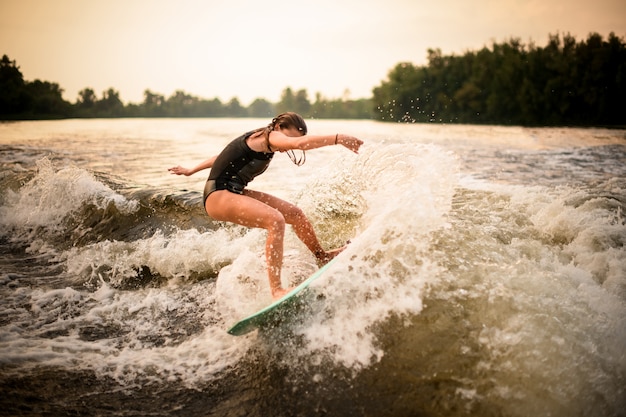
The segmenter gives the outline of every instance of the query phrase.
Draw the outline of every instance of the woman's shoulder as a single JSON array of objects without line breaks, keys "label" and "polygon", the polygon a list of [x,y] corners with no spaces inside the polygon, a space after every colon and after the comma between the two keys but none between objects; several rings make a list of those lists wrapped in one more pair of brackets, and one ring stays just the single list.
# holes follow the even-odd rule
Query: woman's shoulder
[{"label": "woman's shoulder", "polygon": [[262,130],[260,131],[256,131],[248,132],[245,136],[245,143],[253,152],[260,153],[268,153],[268,147],[269,143],[268,138],[264,135]]}]

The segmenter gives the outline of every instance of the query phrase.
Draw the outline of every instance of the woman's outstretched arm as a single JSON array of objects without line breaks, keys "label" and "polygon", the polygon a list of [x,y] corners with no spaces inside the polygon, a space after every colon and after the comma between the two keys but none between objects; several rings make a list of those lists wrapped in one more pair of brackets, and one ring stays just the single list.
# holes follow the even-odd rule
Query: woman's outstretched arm
[{"label": "woman's outstretched arm", "polygon": [[179,166],[173,167],[168,169],[172,174],[189,176],[193,174],[202,170],[211,168],[213,165],[217,156],[214,156],[202,162],[193,168],[190,169]]},{"label": "woman's outstretched arm", "polygon": [[337,145],[342,145],[353,152],[357,153],[363,141],[355,137],[344,134],[322,135],[307,135],[294,137],[285,135],[281,132],[277,131],[273,131],[270,135],[270,143],[273,148],[284,150],[294,149],[303,150],[307,150],[314,149],[326,146]]}]

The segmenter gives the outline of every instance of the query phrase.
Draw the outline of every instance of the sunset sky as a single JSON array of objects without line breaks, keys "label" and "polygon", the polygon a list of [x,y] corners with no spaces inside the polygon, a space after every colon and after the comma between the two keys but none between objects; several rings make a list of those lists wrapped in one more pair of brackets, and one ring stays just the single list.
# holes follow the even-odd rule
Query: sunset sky
[{"label": "sunset sky", "polygon": [[591,32],[598,32],[605,38],[612,32],[626,39],[626,1],[622,0],[321,0],[262,0],[0,0],[0,53],[16,61],[27,81],[38,79],[59,83],[66,99],[75,102],[78,91],[89,86],[98,94],[111,87],[118,91],[123,102],[142,102],[145,89],[168,96],[178,89],[203,98],[218,98],[225,102],[236,96],[244,106],[259,97],[278,102],[284,87],[307,90],[312,102],[317,91],[328,98],[342,97],[347,90],[352,98],[369,97],[373,88],[386,78],[388,72],[399,62],[426,64],[427,48],[440,48],[444,54],[460,54],[515,37],[541,46],[546,44],[549,34],[571,34],[581,41]]}]

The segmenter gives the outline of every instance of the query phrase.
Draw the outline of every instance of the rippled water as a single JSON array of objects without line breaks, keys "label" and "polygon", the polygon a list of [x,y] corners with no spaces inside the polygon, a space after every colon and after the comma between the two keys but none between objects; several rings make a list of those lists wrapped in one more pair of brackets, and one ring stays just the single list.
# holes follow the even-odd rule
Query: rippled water
[{"label": "rippled water", "polygon": [[[6,123],[0,125],[0,292],[0,374],[2,415],[247,415],[466,416],[621,416],[626,408],[626,251],[626,131],[598,129],[534,129],[488,126],[389,124],[361,121],[309,121],[309,130],[314,133],[349,132],[367,141],[358,157],[338,146],[309,151],[304,167],[296,167],[282,154],[251,186],[297,203],[310,216],[324,246],[335,247],[350,239],[352,243],[326,275],[313,285],[311,302],[282,326],[241,337],[230,337],[225,330],[238,319],[270,302],[264,263],[264,233],[211,221],[201,208],[201,193],[208,171],[188,178],[169,175],[166,168],[179,164],[192,166],[222,149],[231,139],[268,121],[251,119],[128,119]],[[317,268],[313,258],[291,232],[287,237],[283,281],[296,284]]]}]

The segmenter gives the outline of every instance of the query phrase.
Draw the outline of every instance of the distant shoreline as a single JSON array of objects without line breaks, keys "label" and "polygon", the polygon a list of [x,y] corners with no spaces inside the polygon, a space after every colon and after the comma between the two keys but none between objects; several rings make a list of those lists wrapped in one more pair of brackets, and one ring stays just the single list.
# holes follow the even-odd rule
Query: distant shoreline
[{"label": "distant shoreline", "polygon": [[190,118],[251,117],[268,118],[285,111],[295,111],[306,118],[329,119],[368,119],[387,122],[494,125],[534,127],[554,127],[559,126],[624,128],[626,122],[626,43],[612,32],[607,39],[593,32],[586,40],[578,42],[571,36],[552,35],[545,47],[522,43],[518,38],[460,55],[443,55],[439,49],[428,49],[428,66],[416,66],[410,63],[400,63],[388,73],[388,78],[375,87],[371,98],[355,99],[328,99],[317,93],[312,103],[306,89],[296,91],[285,87],[277,104],[259,97],[245,108],[236,97],[225,103],[216,98],[204,99],[179,90],[169,97],[145,89],[143,103],[123,103],[117,90],[110,88],[99,97],[92,88],[81,89],[75,104],[62,99],[63,90],[58,84],[39,80],[25,81],[16,63],[4,55],[0,63],[0,120],[48,120],[74,118]]}]

